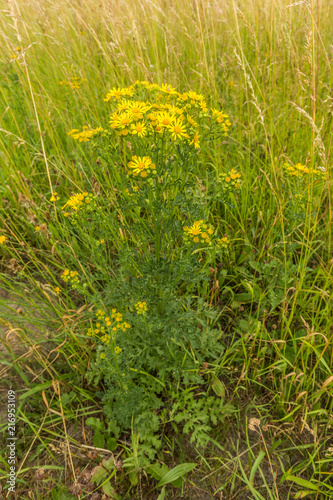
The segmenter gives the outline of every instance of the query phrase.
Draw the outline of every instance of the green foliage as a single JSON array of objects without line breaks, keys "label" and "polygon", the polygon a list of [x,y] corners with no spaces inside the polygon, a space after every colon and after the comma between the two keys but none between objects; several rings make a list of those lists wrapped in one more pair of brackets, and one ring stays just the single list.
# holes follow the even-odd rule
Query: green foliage
[{"label": "green foliage", "polygon": [[172,422],[179,423],[183,423],[184,425],[182,430],[184,434],[190,434],[190,442],[195,444],[200,447],[204,447],[209,441],[209,435],[213,427],[220,423],[224,422],[225,418],[231,415],[234,410],[233,406],[229,404],[225,404],[222,398],[218,398],[210,396],[205,393],[200,393],[200,396],[195,397],[194,389],[189,390],[185,390],[180,393],[173,393],[173,402],[169,417]]},{"label": "green foliage", "polygon": [[[107,417],[118,422],[122,428],[130,428],[132,424],[146,440],[157,432],[160,418],[155,413],[163,406],[164,388],[172,381],[186,385],[205,383],[197,371],[200,365],[217,359],[225,350],[220,340],[221,332],[216,322],[218,314],[214,308],[198,297],[182,294],[184,285],[198,289],[209,280],[208,267],[215,256],[223,253],[214,225],[208,222],[207,203],[196,195],[196,186],[200,179],[192,177],[199,157],[191,136],[208,140],[227,134],[227,115],[213,109],[210,117],[204,98],[193,92],[181,94],[173,91],[164,93],[164,88],[142,82],[120,91],[125,95],[134,94],[133,99],[118,103],[118,110],[111,115],[111,125],[122,138],[126,131],[127,145],[114,139],[101,129],[70,132],[73,137],[86,140],[93,134],[92,148],[103,160],[114,180],[115,197],[102,204],[88,192],[73,194],[62,208],[61,217],[66,216],[69,231],[80,241],[89,240],[91,258],[97,262],[98,269],[87,278],[79,277],[76,271],[68,269],[63,272],[62,279],[87,298],[89,302],[99,308],[88,332],[97,342],[97,358],[91,369],[90,379],[102,376],[108,388],[102,396]],[[214,404],[209,413],[207,407],[198,402],[194,410],[198,412],[198,420],[203,422],[201,430],[197,429],[194,438],[201,443],[203,429],[208,429],[208,421],[217,422]],[[234,169],[220,181],[222,191],[225,183],[232,192],[241,175]],[[133,128],[142,123],[136,121],[134,111],[138,107],[142,117],[146,113],[144,125],[148,131],[143,137],[134,135]],[[95,446],[103,447],[105,440],[100,428],[96,428],[94,438]],[[150,102],[142,103],[139,96],[146,94],[150,88]],[[106,245],[114,254],[110,264],[106,251],[101,248]],[[194,431],[194,423],[187,423],[186,431]],[[131,160],[124,169],[123,159],[131,156]],[[225,238],[222,245],[227,248],[229,240]],[[131,129],[121,121],[132,122]],[[183,100],[190,102],[183,107]],[[154,447],[160,446],[158,439]]]},{"label": "green foliage", "polygon": [[[49,496],[48,482],[34,480],[36,464],[65,462],[67,474],[53,481],[71,481],[71,456],[75,467],[86,467],[76,449],[86,436],[73,440],[72,427],[79,433],[81,420],[100,415],[102,397],[108,417],[94,439],[116,439],[117,432],[106,427],[119,427],[118,448],[127,447],[129,430],[139,433],[138,453],[144,457],[135,488],[121,471],[108,484],[126,490],[125,499],[144,497],[158,480],[144,474],[146,463],[175,464],[198,461],[204,480],[195,471],[184,485],[184,496],[193,497],[192,486],[202,488],[209,497],[221,489],[226,498],[241,496],[245,488],[257,498],[314,495],[330,498],[332,419],[332,248],[331,199],[332,74],[330,58],[333,2],[276,2],[264,0],[259,7],[244,0],[223,3],[176,1],[171,10],[166,2],[121,2],[109,9],[106,1],[96,10],[92,2],[48,2],[50,8],[45,10],[42,2],[9,2],[0,15],[3,48],[0,58],[1,153],[0,158],[0,219],[2,384],[12,383],[18,390],[19,414],[17,450],[22,469],[18,479],[18,496],[31,495],[37,499]],[[200,136],[200,148],[191,149],[186,137],[172,164],[159,161],[157,145],[148,152],[148,136],[116,135],[122,130],[109,128],[109,115],[116,108],[101,99],[113,86],[125,86],[136,80],[170,81],[179,90],[190,86],[209,97],[214,107],[222,106],[232,117],[231,137]],[[174,417],[188,413],[189,422],[195,417],[191,402],[181,403],[171,418],[170,411],[184,389],[194,393],[194,406],[205,397],[216,396],[224,406],[230,399],[236,410],[220,425],[200,420],[199,425],[210,426],[211,445],[203,449],[182,440],[185,419],[176,424]],[[118,331],[113,347],[87,332],[96,324],[96,308],[109,312],[115,306],[132,328]],[[227,247],[216,252],[214,246],[184,240],[184,226],[200,220],[212,225]],[[150,172],[146,180],[125,173],[133,154],[154,156],[152,161],[164,171],[159,175]],[[261,442],[254,448],[255,434],[245,426],[248,412],[265,421],[263,435],[269,454]],[[92,210],[73,212],[68,206],[61,210],[71,196],[89,192]],[[79,284],[60,279],[65,269],[78,273]],[[233,168],[242,175],[240,186],[226,180]],[[159,500],[177,495],[169,484],[161,490]],[[153,215],[162,228],[159,257]],[[167,319],[168,313],[184,326],[182,333]],[[146,302],[146,315],[137,315],[137,302]],[[185,167],[187,174],[181,183],[171,180]],[[161,186],[162,203],[148,193]],[[8,472],[6,458],[2,458],[2,481]],[[70,445],[72,454],[57,446],[64,441]],[[150,325],[148,342],[143,318]],[[141,87],[139,99],[148,100]]]},{"label": "green foliage", "polygon": [[[108,450],[113,451],[117,448],[117,442],[116,440],[119,436],[120,429],[114,421],[110,420],[106,430],[102,421],[95,417],[91,417],[86,420],[86,425],[91,426],[94,431],[93,444],[98,448],[103,448],[106,446]],[[114,437],[110,436],[111,432]]]}]

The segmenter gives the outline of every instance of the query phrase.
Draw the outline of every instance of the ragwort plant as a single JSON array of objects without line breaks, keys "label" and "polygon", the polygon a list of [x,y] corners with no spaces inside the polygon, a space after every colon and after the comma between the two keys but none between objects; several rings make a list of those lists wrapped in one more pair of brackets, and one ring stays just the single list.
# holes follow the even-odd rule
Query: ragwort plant
[{"label": "ragwort plant", "polygon": [[[198,179],[194,174],[200,161],[200,144],[226,136],[231,124],[227,115],[216,109],[209,110],[204,97],[192,91],[180,93],[167,84],[159,85],[143,81],[126,88],[111,89],[105,100],[111,106],[110,127],[69,131],[69,135],[76,140],[90,143],[99,165],[107,169],[112,180],[113,190],[108,199],[94,196],[86,192],[73,194],[62,207],[59,219],[78,240],[88,245],[91,260],[96,263],[95,271],[82,274],[73,269],[64,269],[61,279],[85,297],[92,310],[87,335],[95,342],[97,356],[88,376],[96,383],[103,379],[108,388],[102,395],[107,416],[127,428],[134,426],[142,436],[152,436],[162,421],[167,419],[165,391],[172,383],[184,387],[205,383],[200,367],[217,359],[224,350],[218,318],[218,312],[200,298],[198,291],[200,285],[209,279],[209,265],[214,258],[227,251],[230,243],[228,236],[222,233],[223,221],[214,221],[209,213],[205,200],[195,195]],[[201,410],[196,416],[194,407],[186,413],[184,407],[178,420],[195,419],[197,430],[194,437],[201,444],[205,443],[210,426],[225,417],[223,400],[212,396],[194,404]],[[235,168],[220,178],[219,189],[223,198],[230,189],[239,189],[243,180]],[[181,406],[179,401],[170,401],[171,415]],[[184,405],[189,409],[190,399],[184,398]],[[57,194],[53,193],[52,200],[57,201]]]}]

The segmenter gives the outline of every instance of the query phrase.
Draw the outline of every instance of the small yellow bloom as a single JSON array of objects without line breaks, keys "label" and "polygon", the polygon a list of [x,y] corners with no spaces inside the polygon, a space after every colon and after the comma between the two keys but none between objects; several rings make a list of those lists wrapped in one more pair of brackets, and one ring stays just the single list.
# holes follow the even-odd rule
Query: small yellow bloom
[{"label": "small yellow bloom", "polygon": [[195,149],[201,148],[200,147],[200,141],[199,143],[200,135],[197,133],[196,133],[193,138],[191,142],[188,144],[193,145],[194,145]]},{"label": "small yellow bloom", "polygon": [[139,138],[140,137],[144,137],[147,133],[147,128],[145,123],[143,122],[137,122],[136,124],[132,124],[131,126],[131,130],[133,135],[137,134]]},{"label": "small yellow bloom", "polygon": [[118,346],[116,346],[114,350],[115,354],[118,354],[122,352],[122,349]]},{"label": "small yellow bloom", "polygon": [[54,191],[51,197],[50,200],[52,202],[58,201],[60,199],[57,193],[55,192]]},{"label": "small yellow bloom", "polygon": [[105,359],[106,355],[105,353],[101,353],[100,357],[101,359]]},{"label": "small yellow bloom", "polygon": [[0,238],[0,244],[2,244],[6,241],[7,237],[3,235],[1,235]]}]

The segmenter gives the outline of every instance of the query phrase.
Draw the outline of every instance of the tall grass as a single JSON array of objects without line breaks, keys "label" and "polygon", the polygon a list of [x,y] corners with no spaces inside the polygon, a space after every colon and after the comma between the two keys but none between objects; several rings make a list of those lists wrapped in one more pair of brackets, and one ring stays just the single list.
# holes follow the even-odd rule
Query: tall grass
[{"label": "tall grass", "polygon": [[[91,446],[84,429],[78,436],[74,421],[101,409],[93,391],[84,376],[92,356],[80,326],[82,310],[73,297],[57,297],[54,291],[61,270],[84,256],[78,244],[71,237],[62,244],[53,221],[53,205],[47,201],[55,190],[63,194],[88,189],[103,195],[111,192],[114,182],[82,144],[69,139],[67,131],[86,125],[95,127],[108,122],[108,105],[102,100],[111,87],[126,86],[138,79],[169,83],[181,90],[190,88],[209,97],[212,106],[221,106],[232,120],[229,142],[204,151],[205,158],[200,175],[209,179],[207,164],[213,165],[217,173],[237,166],[244,180],[240,202],[226,207],[211,199],[211,211],[225,220],[235,244],[223,271],[212,268],[212,283],[201,293],[224,311],[226,339],[230,347],[214,369],[222,379],[237,411],[226,427],[218,430],[212,449],[200,458],[202,482],[191,476],[193,485],[211,492],[224,490],[225,498],[244,498],[244,487],[255,498],[290,498],[296,486],[306,491],[311,480],[317,498],[330,498],[332,457],[326,445],[332,437],[332,339],[332,212],[331,197],[332,99],[333,3],[327,0],[282,1],[276,0],[207,0],[25,1],[1,2],[0,162],[1,230],[14,244],[1,247],[2,288],[8,290],[2,301],[1,316],[7,337],[3,341],[9,357],[3,356],[4,390],[10,383],[10,377],[36,392],[29,393],[30,405],[20,403],[22,488],[34,488],[35,499],[45,491],[32,483],[27,471],[38,462],[64,465],[63,483],[78,478],[70,452],[79,443]],[[310,178],[303,222],[292,216],[287,200],[282,164],[287,161],[325,168],[328,174],[320,194]],[[174,462],[187,460],[180,451],[183,442],[176,444],[168,443]],[[259,299],[248,304],[238,296],[253,289],[260,287]],[[12,335],[19,335],[25,348],[19,352],[11,341]],[[57,446],[64,441],[63,462],[58,460],[52,446]],[[264,434],[257,424],[247,427],[252,416],[266,423]],[[260,303],[269,296],[271,309],[260,315]],[[49,224],[53,237],[47,231],[36,233],[34,225]],[[252,443],[256,432],[266,460]],[[34,450],[34,460],[27,465],[29,450]],[[62,393],[71,394],[66,409]],[[229,430],[233,438],[225,445]],[[291,258],[289,243],[294,244]],[[197,498],[187,490],[188,498]]]}]

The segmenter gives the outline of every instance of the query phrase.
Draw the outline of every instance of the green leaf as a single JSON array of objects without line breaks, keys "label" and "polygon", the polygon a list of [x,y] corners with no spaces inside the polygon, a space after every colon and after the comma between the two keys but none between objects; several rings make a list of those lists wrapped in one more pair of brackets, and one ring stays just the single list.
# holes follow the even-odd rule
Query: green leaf
[{"label": "green leaf", "polygon": [[262,449],[255,461],[251,470],[249,478],[249,482],[253,485],[253,482],[255,474],[261,462],[265,456],[265,453]]},{"label": "green leaf", "polygon": [[104,448],[105,443],[105,439],[103,435],[99,432],[98,431],[94,434],[93,439],[93,444],[98,448]]},{"label": "green leaf", "polygon": [[223,398],[225,397],[225,388],[223,383],[219,380],[217,376],[214,375],[213,381],[212,384],[212,388],[215,393],[218,397]]},{"label": "green leaf", "polygon": [[317,485],[315,485],[309,481],[306,480],[292,475],[289,475],[285,477],[285,480],[291,481],[299,485],[307,488],[312,490],[319,491],[319,489]]},{"label": "green leaf", "polygon": [[296,492],[295,497],[295,498],[300,499],[298,498],[303,498],[308,495],[311,494],[315,494],[315,491],[307,490],[304,490]]},{"label": "green leaf", "polygon": [[117,442],[115,438],[108,438],[107,441],[107,449],[111,451],[117,450],[116,449],[118,445]]},{"label": "green leaf", "polygon": [[102,465],[96,467],[92,476],[91,481],[97,484],[100,484],[103,480],[109,474],[112,469],[116,469],[114,467],[114,461],[112,456],[107,460],[103,460]]},{"label": "green leaf", "polygon": [[234,301],[236,301],[240,303],[248,303],[252,301],[252,294],[248,292],[244,292],[246,293],[235,294],[234,297]]},{"label": "green leaf", "polygon": [[110,481],[108,481],[102,485],[102,489],[105,494],[109,496],[112,500],[116,500],[120,498],[117,494]]},{"label": "green leaf", "polygon": [[104,425],[99,418],[93,417],[89,417],[85,422],[87,426],[91,426],[95,431],[103,431],[104,429]]},{"label": "green leaf", "polygon": [[116,438],[118,438],[120,434],[120,427],[118,427],[116,421],[111,421],[113,420],[109,421],[107,430],[112,433],[115,437]]},{"label": "green leaf", "polygon": [[49,381],[44,383],[36,385],[36,386],[22,394],[18,399],[26,399],[26,398],[31,396],[36,393],[41,391],[51,386],[52,386],[52,381]]},{"label": "green leaf", "polygon": [[132,485],[135,486],[137,485],[139,477],[137,471],[134,469],[129,472],[129,478]]},{"label": "green leaf", "polygon": [[158,486],[159,487],[169,484],[181,477],[192,470],[198,465],[194,463],[185,463],[183,464],[177,465],[177,466],[167,472],[163,477],[159,483]]},{"label": "green leaf", "polygon": [[51,490],[52,500],[75,500],[75,497],[69,494],[66,487],[66,489],[59,490],[55,490],[54,488]]},{"label": "green leaf", "polygon": [[157,499],[158,500],[164,500],[165,498],[166,490],[165,492],[165,487],[163,487]]},{"label": "green leaf", "polygon": [[91,478],[91,482],[98,484],[101,483],[104,478],[108,475],[108,471],[103,467],[101,466],[97,466],[95,469],[93,474]]},{"label": "green leaf", "polygon": [[164,464],[156,463],[151,465],[145,469],[147,473],[153,477],[155,479],[160,481],[169,471],[168,467]]}]

